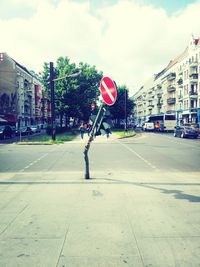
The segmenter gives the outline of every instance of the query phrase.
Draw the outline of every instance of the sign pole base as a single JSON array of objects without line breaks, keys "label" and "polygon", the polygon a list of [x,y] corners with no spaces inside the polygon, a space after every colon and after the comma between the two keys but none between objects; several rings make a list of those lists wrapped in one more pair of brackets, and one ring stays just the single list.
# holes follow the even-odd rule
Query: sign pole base
[{"label": "sign pole base", "polygon": [[103,107],[103,104],[102,104],[99,109],[96,119],[92,127],[91,134],[89,139],[85,147],[84,151],[85,167],[85,179],[90,179],[89,166],[89,160],[88,153],[90,146],[90,145],[94,138],[94,133],[96,126],[97,123]]}]

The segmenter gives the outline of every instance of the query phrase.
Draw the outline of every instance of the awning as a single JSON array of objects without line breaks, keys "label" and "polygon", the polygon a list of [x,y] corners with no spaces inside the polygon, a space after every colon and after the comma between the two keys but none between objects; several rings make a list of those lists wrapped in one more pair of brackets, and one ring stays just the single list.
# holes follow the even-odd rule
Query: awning
[{"label": "awning", "polygon": [[5,121],[3,122],[7,121],[9,123],[16,123],[17,119],[16,120],[16,115],[14,114],[0,114],[0,118],[3,120]]},{"label": "awning", "polygon": [[8,121],[0,117],[0,122],[6,122]]}]

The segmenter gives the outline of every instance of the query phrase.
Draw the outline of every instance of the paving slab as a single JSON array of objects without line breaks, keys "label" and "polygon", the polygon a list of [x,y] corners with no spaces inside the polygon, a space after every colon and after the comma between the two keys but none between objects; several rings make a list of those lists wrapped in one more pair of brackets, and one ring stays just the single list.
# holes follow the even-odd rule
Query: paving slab
[{"label": "paving slab", "polygon": [[191,173],[190,175],[178,174],[171,172],[162,173],[152,172],[148,175],[144,172],[114,172],[110,173],[92,172],[94,178],[88,181],[82,178],[82,172],[49,172],[20,172],[13,176],[8,175],[1,186],[5,187],[0,193],[0,266],[47,266],[62,267],[67,266],[90,267],[97,266],[102,267],[141,266],[200,267],[200,231],[199,182],[197,173]]},{"label": "paving slab", "polygon": [[9,267],[17,266],[22,267],[32,266],[37,267],[53,267],[57,266],[58,259],[59,257],[63,242],[63,239],[40,239],[34,238],[36,239],[18,238],[12,239],[8,238],[4,239],[0,238],[0,266]]}]

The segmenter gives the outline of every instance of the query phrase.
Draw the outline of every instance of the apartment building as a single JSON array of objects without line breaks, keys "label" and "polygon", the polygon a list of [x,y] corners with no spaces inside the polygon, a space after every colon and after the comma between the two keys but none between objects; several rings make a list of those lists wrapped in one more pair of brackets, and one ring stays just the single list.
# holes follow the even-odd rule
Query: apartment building
[{"label": "apartment building", "polygon": [[50,104],[45,95],[44,89],[40,81],[36,75],[10,57],[5,53],[0,53],[0,118],[8,122],[8,124],[14,125],[18,127],[23,126],[48,122],[50,119],[50,110],[49,106]]},{"label": "apartment building", "polygon": [[151,82],[147,81],[136,93],[133,97],[135,104],[135,112],[134,110],[135,122],[138,124],[145,122],[148,116],[153,115],[157,115],[161,113],[168,114],[175,114],[177,119],[177,123],[184,124],[190,123],[200,125],[200,53],[200,38],[196,39],[192,37],[186,50],[174,59],[175,60],[170,61],[166,68],[159,73],[153,76],[150,80]]}]

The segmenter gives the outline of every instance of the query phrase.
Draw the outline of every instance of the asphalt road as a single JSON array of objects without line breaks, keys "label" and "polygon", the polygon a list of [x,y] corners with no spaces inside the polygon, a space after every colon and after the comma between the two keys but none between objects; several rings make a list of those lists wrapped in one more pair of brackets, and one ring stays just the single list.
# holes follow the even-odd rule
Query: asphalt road
[{"label": "asphalt road", "polygon": [[84,180],[84,173],[85,165],[83,155],[85,141],[78,140],[60,145],[32,145],[0,144],[0,266],[79,266],[83,267],[104,266],[168,266],[193,267],[200,266],[200,147],[200,140],[175,138],[169,134],[144,133],[133,138],[122,139],[99,137],[92,144],[89,152],[91,180]]},{"label": "asphalt road", "polygon": [[[200,139],[185,139],[175,138],[169,134],[164,135],[149,133],[144,133],[136,138],[118,139],[113,139],[109,140],[104,137],[97,137],[92,144],[89,152],[90,166],[91,171],[98,172],[105,174],[110,173],[129,172],[131,173],[135,171],[140,172],[164,171],[165,172],[200,172],[200,166],[199,162],[200,156]],[[84,172],[84,164],[83,151],[86,140],[82,142],[78,139],[74,142],[69,142],[63,145],[18,145],[14,144],[6,145],[0,144],[0,172],[17,172],[22,171],[30,172],[45,171]]]}]

